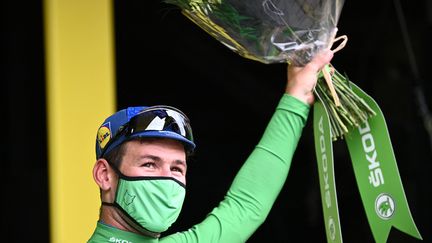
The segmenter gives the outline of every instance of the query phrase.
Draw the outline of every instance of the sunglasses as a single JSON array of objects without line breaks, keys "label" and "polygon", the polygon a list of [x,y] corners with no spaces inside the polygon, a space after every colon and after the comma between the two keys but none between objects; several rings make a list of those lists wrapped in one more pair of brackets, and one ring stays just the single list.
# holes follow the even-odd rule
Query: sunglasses
[{"label": "sunglasses", "polygon": [[[131,118],[129,122],[121,126],[120,127],[113,138],[109,140],[105,147],[102,151],[100,157],[103,157],[108,148],[117,140],[124,136],[127,140],[137,134],[154,131],[162,133],[154,137],[160,137],[175,138],[171,135],[165,135],[174,133],[189,141],[189,144],[193,144],[193,138],[192,129],[188,117],[182,112],[174,107],[158,105],[146,108],[139,112],[138,114]],[[164,132],[169,132],[164,134]]]}]

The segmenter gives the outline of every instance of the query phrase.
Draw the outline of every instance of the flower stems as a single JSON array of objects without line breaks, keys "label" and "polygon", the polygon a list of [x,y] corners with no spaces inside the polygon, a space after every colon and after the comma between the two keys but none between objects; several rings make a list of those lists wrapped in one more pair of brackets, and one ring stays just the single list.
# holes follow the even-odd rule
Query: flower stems
[{"label": "flower stems", "polygon": [[340,105],[336,105],[334,99],[322,73],[320,73],[314,92],[320,97],[324,106],[328,112],[330,121],[332,138],[334,142],[340,138],[343,139],[344,135],[348,133],[350,128],[357,127],[364,122],[370,117],[376,115],[375,111],[371,109],[363,99],[353,92],[349,85],[350,81],[347,77],[341,74],[329,64],[326,68],[330,67],[332,71],[331,76],[332,82],[337,95],[340,101]]}]

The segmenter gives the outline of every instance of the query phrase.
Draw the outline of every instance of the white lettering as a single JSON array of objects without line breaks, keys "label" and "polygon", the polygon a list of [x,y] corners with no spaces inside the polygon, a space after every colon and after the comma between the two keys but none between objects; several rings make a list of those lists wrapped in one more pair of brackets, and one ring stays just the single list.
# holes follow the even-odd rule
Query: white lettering
[{"label": "white lettering", "polygon": [[323,122],[322,118],[323,119],[321,115],[319,122],[319,131],[322,133],[324,133],[323,124],[322,120]]},{"label": "white lettering", "polygon": [[368,153],[374,150],[375,150],[375,146],[373,138],[371,134],[369,133],[367,133],[363,135],[362,138],[363,147],[365,152]]},{"label": "white lettering", "polygon": [[331,191],[327,190],[325,192],[325,200],[327,208],[330,208],[331,206],[331,201],[330,192]]},{"label": "white lettering", "polygon": [[120,243],[134,243],[131,241],[125,240],[114,237],[110,237],[109,240],[109,242]]},{"label": "white lettering", "polygon": [[318,124],[319,130],[321,133],[319,138],[321,154],[322,164],[323,173],[324,187],[325,193],[324,191],[325,202],[328,209],[332,206],[331,203],[331,198],[329,188],[329,184],[328,179],[329,181],[327,158],[325,143],[324,133],[323,124],[323,117],[321,116]]},{"label": "white lettering", "polygon": [[366,156],[367,160],[370,162],[369,166],[369,170],[372,170],[380,166],[380,164],[377,160],[376,162],[377,154],[376,150],[374,150],[372,154],[372,157],[370,157],[367,153]]},{"label": "white lettering", "polygon": [[327,159],[326,154],[323,154],[322,157],[322,165],[324,174],[323,174],[325,185],[325,187],[324,187],[326,190],[329,189],[328,181],[327,164]]},{"label": "white lettering", "polygon": [[324,153],[326,150],[325,146],[325,142],[323,134],[321,134],[319,139],[320,143],[320,148],[322,153]]},{"label": "white lettering", "polygon": [[384,180],[382,172],[383,171],[379,168],[376,169],[370,172],[369,181],[369,182],[373,184],[374,187],[376,187],[382,184],[384,184]]},{"label": "white lettering", "polygon": [[360,126],[359,127],[359,131],[362,136],[362,143],[366,158],[369,163],[368,168],[370,172],[369,177],[369,183],[370,183],[375,187],[377,187],[383,184],[384,184],[384,179],[382,171],[380,167],[380,163],[377,159],[377,153],[374,139],[371,133],[370,132],[370,127],[367,121],[364,123],[364,127]]},{"label": "white lettering", "polygon": [[359,128],[360,135],[361,134],[363,134],[367,132],[370,132],[370,127],[367,121],[364,123],[365,127],[362,127],[360,123]]}]

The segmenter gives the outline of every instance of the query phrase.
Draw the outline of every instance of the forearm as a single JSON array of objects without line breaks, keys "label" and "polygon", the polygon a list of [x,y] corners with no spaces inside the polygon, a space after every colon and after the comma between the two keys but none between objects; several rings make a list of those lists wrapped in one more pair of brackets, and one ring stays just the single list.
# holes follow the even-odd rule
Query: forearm
[{"label": "forearm", "polygon": [[309,113],[310,106],[314,101],[313,88],[316,84],[318,72],[332,59],[333,53],[328,49],[317,55],[313,60],[304,67],[295,67],[289,64],[286,93],[291,94],[283,96],[260,141],[238,173],[223,201],[209,214],[204,221],[187,231],[166,237],[167,242],[245,242],[264,221],[282,188],[286,180],[293,156]]},{"label": "forearm", "polygon": [[225,198],[208,216],[204,221],[196,225],[189,230],[169,236],[163,239],[163,243],[174,242],[245,242],[262,223],[267,216],[279,193],[286,179],[291,164],[291,160],[299,140],[309,112],[309,106],[295,98],[286,94],[281,100],[264,133],[261,140],[246,161],[236,176]]},{"label": "forearm", "polygon": [[224,200],[213,212],[213,214],[226,220],[229,227],[237,226],[233,230],[239,230],[241,224],[241,233],[245,233],[247,237],[254,232],[257,227],[265,220],[285,181],[290,167],[291,161],[299,140],[309,112],[309,106],[293,97],[285,95],[281,100],[276,110],[265,131],[261,140],[240,170],[235,179]]}]

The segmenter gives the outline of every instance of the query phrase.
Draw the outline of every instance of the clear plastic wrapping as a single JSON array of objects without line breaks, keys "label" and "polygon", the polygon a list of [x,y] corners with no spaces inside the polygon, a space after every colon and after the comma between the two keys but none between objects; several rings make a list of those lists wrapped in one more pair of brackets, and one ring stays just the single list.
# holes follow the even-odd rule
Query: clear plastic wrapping
[{"label": "clear plastic wrapping", "polygon": [[302,66],[308,62],[319,51],[330,46],[337,30],[337,24],[344,0],[223,0],[166,0],[166,2],[178,5],[184,14],[199,26],[232,50],[245,57],[265,63],[289,62],[295,65]]},{"label": "clear plastic wrapping", "polygon": [[[345,39],[333,52],[342,49],[348,37],[342,36],[335,39],[339,17],[342,10],[344,0],[165,0],[165,2],[177,5],[182,9],[182,13],[215,38],[235,52],[244,57],[265,63],[288,63],[298,66],[305,66],[319,51],[332,47],[334,40]],[[358,95],[351,90],[349,78],[341,74],[329,63],[321,71],[314,92],[329,112],[333,140],[344,137],[352,127],[356,127],[370,117],[377,114]]]}]

